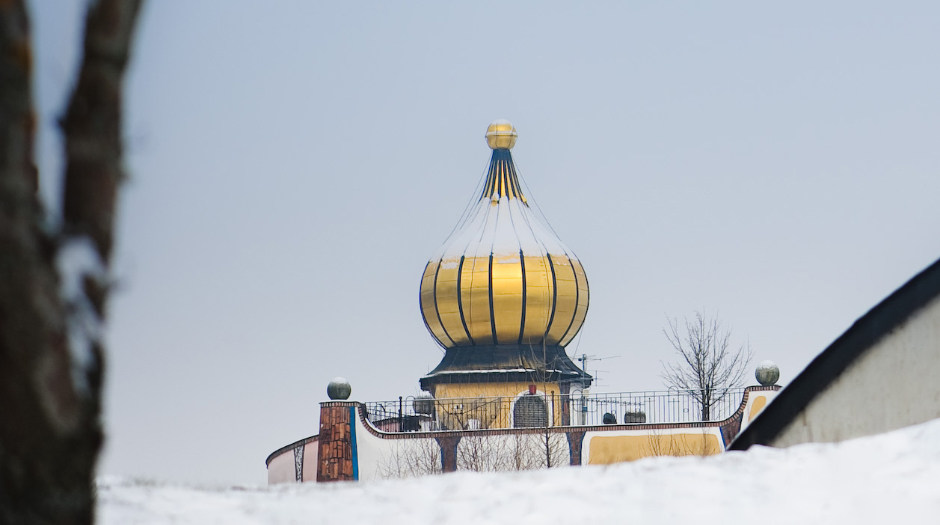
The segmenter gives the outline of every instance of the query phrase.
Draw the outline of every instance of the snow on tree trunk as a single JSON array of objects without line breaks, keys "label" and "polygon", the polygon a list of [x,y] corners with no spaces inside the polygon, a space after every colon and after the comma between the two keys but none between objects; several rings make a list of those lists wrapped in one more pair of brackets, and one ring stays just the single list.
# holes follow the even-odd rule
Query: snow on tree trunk
[{"label": "snow on tree trunk", "polygon": [[0,415],[0,523],[92,523],[94,519],[94,469],[103,436],[100,423],[101,393],[104,360],[101,332],[108,290],[108,264],[112,249],[112,230],[117,191],[122,174],[121,121],[122,80],[129,55],[130,41],[142,0],[104,0],[92,2],[85,21],[84,57],[64,121],[66,175],[62,224],[51,228],[37,196],[38,176],[33,157],[35,118],[32,105],[30,28],[24,0],[0,1]]}]

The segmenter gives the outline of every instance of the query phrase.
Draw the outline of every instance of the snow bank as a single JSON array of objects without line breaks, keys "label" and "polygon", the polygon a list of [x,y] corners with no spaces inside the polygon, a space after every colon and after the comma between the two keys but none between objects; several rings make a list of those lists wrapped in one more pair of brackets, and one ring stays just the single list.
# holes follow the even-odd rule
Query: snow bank
[{"label": "snow bank", "polygon": [[708,458],[653,458],[605,467],[580,467],[502,474],[465,472],[414,479],[364,483],[309,484],[266,487],[193,487],[103,477],[98,483],[100,524],[170,523],[181,524],[377,523],[400,524],[470,524],[679,523],[681,519],[697,525],[739,523],[860,523],[922,521],[940,513],[940,419],[928,423],[878,436],[834,444],[808,444],[785,449],[757,447],[745,452],[731,452]]}]

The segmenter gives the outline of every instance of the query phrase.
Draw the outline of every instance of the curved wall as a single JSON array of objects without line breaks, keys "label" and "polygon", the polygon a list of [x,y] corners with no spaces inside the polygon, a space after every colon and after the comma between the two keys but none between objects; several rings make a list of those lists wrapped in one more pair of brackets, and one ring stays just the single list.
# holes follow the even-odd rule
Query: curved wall
[{"label": "curved wall", "polygon": [[[325,403],[320,406],[346,412],[343,419],[349,421],[348,433],[339,432],[349,443],[354,479],[363,481],[407,477],[460,470],[481,471],[514,471],[564,465],[609,464],[654,456],[711,455],[723,452],[734,436],[756,416],[776,395],[780,387],[747,387],[740,406],[732,416],[722,421],[699,423],[598,425],[592,426],[559,426],[525,429],[517,428],[424,432],[383,432],[368,422],[363,404],[355,403]],[[319,465],[318,446],[333,446],[329,440],[321,443],[318,435],[281,448],[268,458],[268,483],[316,481]],[[321,426],[321,435],[328,431]]]}]

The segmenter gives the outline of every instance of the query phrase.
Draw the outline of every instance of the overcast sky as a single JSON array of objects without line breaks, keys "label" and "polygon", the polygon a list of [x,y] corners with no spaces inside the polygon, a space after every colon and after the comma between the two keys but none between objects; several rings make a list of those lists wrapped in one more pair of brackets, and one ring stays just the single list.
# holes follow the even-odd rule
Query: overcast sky
[{"label": "overcast sky", "polygon": [[[588,366],[599,379],[594,391],[662,390],[661,363],[673,357],[662,331],[667,319],[704,310],[717,315],[761,359],[777,361],[784,385],[859,316],[940,256],[940,5],[935,2],[610,2],[469,2],[279,2],[150,0],[145,7],[127,86],[126,138],[130,179],[122,196],[116,273],[121,285],[111,304],[110,348],[105,416],[108,438],[100,472],[182,481],[263,483],[265,458],[273,449],[318,432],[318,406],[333,375],[349,378],[356,401],[391,399],[418,393],[418,378],[439,363],[442,353],[421,322],[417,294],[424,265],[453,228],[490,159],[483,135],[490,120],[509,118],[520,133],[513,155],[534,200],[565,243],[579,255],[591,283],[591,304],[584,327],[568,353],[612,358]],[[76,69],[84,1],[32,1],[37,46],[36,92],[41,128],[38,158],[48,199],[57,196],[60,146],[55,126]]]}]

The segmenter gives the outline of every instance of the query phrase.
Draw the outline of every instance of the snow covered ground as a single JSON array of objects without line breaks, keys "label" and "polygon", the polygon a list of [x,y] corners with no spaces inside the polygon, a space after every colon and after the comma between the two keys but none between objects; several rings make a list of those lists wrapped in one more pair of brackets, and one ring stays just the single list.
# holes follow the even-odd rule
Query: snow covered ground
[{"label": "snow covered ground", "polygon": [[202,488],[105,477],[98,482],[100,524],[172,523],[179,524],[379,523],[400,524],[469,524],[678,523],[713,524],[744,523],[869,523],[934,522],[940,514],[940,419],[929,423],[878,436],[834,444],[812,444],[783,449],[756,448],[707,458],[655,458],[605,467],[581,467],[514,473],[460,473],[386,482],[286,485],[270,487]]}]

